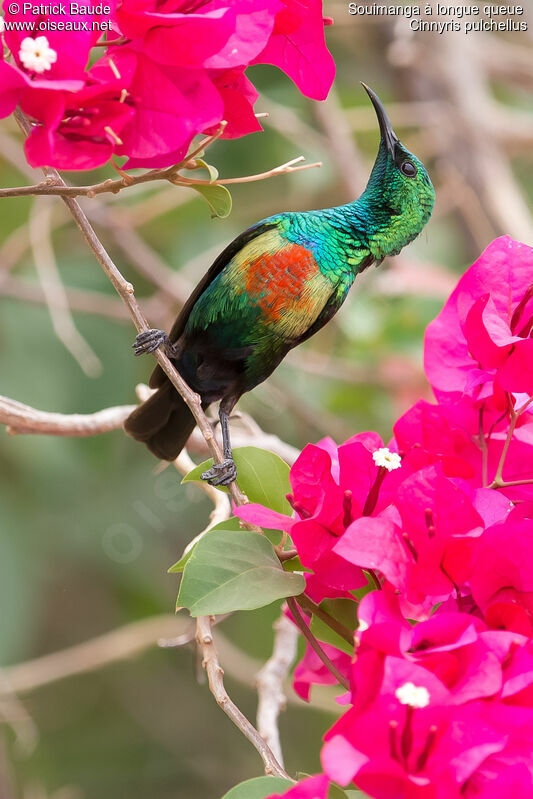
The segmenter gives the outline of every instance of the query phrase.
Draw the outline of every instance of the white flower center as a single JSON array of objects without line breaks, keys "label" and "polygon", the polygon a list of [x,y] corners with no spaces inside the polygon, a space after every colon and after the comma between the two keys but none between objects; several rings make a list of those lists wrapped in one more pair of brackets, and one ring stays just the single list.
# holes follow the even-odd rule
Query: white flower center
[{"label": "white flower center", "polygon": [[374,461],[377,466],[386,468],[389,472],[401,467],[401,458],[399,454],[390,451],[386,446],[375,451],[372,456]]},{"label": "white flower center", "polygon": [[407,682],[401,686],[395,691],[395,695],[401,704],[408,705],[414,708],[423,708],[429,705],[430,701],[430,695],[427,689],[422,686],[416,686],[411,682]]},{"label": "white flower center", "polygon": [[51,69],[51,67],[57,60],[57,52],[50,47],[46,36],[39,36],[35,38],[27,37],[21,42],[19,53],[20,61],[26,69],[40,74]]}]

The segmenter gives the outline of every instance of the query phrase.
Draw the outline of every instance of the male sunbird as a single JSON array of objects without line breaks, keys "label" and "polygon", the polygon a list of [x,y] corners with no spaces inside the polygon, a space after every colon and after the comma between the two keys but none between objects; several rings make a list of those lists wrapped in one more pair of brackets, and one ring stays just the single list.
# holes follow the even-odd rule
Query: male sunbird
[{"label": "male sunbird", "polygon": [[[430,217],[436,195],[424,165],[401,144],[377,95],[363,83],[378,117],[381,139],[377,156],[365,190],[357,200],[339,207],[307,212],[283,212],[260,221],[238,236],[218,257],[192,293],[175,322],[168,337],[162,330],[149,330],[138,335],[133,346],[137,355],[152,352],[161,345],[189,386],[201,396],[203,408],[220,399],[219,413],[225,460],[202,474],[203,479],[214,485],[226,485],[236,478],[227,418],[241,396],[268,378],[289,351],[321,329],[338,311],[357,275],[373,263],[380,264],[385,256],[394,255],[416,238]],[[178,456],[195,426],[193,415],[158,364],[149,382],[157,391],[127,418],[124,429],[137,440],[144,442],[159,459],[172,460]]]}]

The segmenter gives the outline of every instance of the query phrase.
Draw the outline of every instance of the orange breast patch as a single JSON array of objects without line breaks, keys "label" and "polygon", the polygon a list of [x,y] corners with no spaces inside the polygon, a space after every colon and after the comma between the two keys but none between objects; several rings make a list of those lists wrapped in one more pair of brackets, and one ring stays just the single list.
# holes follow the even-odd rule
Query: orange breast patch
[{"label": "orange breast patch", "polygon": [[[309,283],[319,272],[317,264],[311,252],[305,247],[295,244],[289,244],[273,254],[262,254],[242,264],[246,273],[244,290],[261,308],[265,317],[272,321],[277,321],[296,303],[309,304],[310,300],[307,289]],[[301,304],[298,311],[305,312]]]}]

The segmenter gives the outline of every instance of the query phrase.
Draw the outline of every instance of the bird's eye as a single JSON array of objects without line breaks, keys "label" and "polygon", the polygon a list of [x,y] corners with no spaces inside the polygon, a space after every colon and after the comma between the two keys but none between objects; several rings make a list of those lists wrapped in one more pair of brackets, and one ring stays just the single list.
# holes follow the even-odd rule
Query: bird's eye
[{"label": "bird's eye", "polygon": [[407,161],[403,161],[400,167],[401,172],[407,177],[411,178],[415,177],[417,173],[417,169],[415,165],[410,161],[406,160]]}]

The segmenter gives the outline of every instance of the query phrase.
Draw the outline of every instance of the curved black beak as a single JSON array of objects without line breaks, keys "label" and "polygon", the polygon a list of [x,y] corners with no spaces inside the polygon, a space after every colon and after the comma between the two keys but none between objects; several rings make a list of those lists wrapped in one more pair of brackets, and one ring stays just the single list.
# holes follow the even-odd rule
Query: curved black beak
[{"label": "curved black beak", "polygon": [[383,105],[379,98],[371,88],[362,81],[361,84],[368,94],[373,105],[378,119],[381,136],[389,153],[394,157],[396,144],[400,141],[399,140],[393,129],[390,121]]}]

